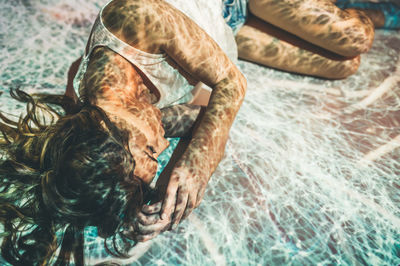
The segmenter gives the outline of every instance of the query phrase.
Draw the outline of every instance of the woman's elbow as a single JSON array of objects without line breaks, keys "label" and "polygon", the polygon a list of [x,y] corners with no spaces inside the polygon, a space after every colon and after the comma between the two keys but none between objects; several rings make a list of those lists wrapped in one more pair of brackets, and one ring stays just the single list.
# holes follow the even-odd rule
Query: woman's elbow
[{"label": "woman's elbow", "polygon": [[247,89],[247,80],[244,75],[240,72],[239,71],[238,77],[238,81],[237,81],[240,94],[242,99],[243,99]]}]

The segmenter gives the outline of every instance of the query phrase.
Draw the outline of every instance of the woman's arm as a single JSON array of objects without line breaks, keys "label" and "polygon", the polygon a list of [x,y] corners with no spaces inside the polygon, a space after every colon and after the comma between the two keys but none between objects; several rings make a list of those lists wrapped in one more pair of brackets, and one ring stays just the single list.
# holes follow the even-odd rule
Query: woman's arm
[{"label": "woman's arm", "polygon": [[203,117],[193,135],[191,142],[182,157],[177,163],[171,175],[162,209],[162,219],[172,218],[173,227],[177,225],[182,217],[186,217],[193,209],[199,205],[210,177],[222,158],[230,127],[243,100],[246,86],[245,78],[215,42],[200,28],[194,22],[174,8],[162,2],[169,11],[165,15],[165,19],[172,22],[165,29],[165,41],[162,45],[162,50],[168,54],[182,67],[194,77],[208,85],[213,89],[208,106]]}]

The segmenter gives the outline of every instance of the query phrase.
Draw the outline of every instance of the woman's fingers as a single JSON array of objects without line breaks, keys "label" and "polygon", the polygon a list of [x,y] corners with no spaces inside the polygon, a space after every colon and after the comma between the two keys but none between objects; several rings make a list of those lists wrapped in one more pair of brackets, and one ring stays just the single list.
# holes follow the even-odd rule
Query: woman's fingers
[{"label": "woman's fingers", "polygon": [[146,235],[140,235],[136,236],[136,241],[143,242],[145,242],[152,239],[161,233],[162,232],[153,232],[153,233]]},{"label": "woman's fingers", "polygon": [[174,230],[178,225],[183,215],[188,203],[189,198],[189,194],[187,190],[185,189],[179,189],[177,195],[177,200],[174,213],[172,217],[173,217],[171,224],[171,229]]},{"label": "woman's fingers", "polygon": [[152,214],[159,213],[161,211],[162,203],[161,201],[154,204],[150,205],[144,205],[142,208],[142,212],[146,214]]},{"label": "woman's fingers", "polygon": [[188,204],[184,213],[182,219],[186,219],[194,209],[198,207],[200,204],[204,195],[205,189],[200,189],[197,194],[196,197],[197,198],[191,198],[194,200],[190,200],[189,199]]},{"label": "woman's fingers", "polygon": [[177,193],[178,187],[177,182],[173,180],[175,178],[171,175],[171,179],[168,185],[165,198],[161,209],[161,219],[163,220],[167,220],[171,219],[171,217],[175,208]]},{"label": "woman's fingers", "polygon": [[196,201],[197,201],[196,199],[192,200],[193,199],[189,199],[185,210],[182,217],[182,220],[187,218],[189,215],[193,210],[193,209],[197,207],[198,205]]},{"label": "woman's fingers", "polygon": [[159,234],[160,233],[166,231],[169,227],[170,225],[171,224],[165,221],[159,220],[156,223],[148,225],[144,225],[140,223],[137,224],[137,231],[138,235],[143,236],[147,236],[152,235],[155,233]]},{"label": "woman's fingers", "polygon": [[145,225],[151,225],[157,223],[160,219],[160,217],[158,213],[154,214],[148,215],[142,212],[138,212],[140,213],[137,213],[137,218],[140,224]]},{"label": "woman's fingers", "polygon": [[205,191],[205,187],[203,188],[198,191],[196,199],[194,208],[197,208],[200,204],[204,196]]}]

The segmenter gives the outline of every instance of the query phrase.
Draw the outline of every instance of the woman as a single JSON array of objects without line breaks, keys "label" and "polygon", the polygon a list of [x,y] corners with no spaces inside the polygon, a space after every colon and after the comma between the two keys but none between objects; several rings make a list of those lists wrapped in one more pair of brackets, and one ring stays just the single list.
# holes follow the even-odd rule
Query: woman
[{"label": "woman", "polygon": [[[66,94],[74,99],[75,104],[66,102],[67,115],[60,115],[45,104],[57,102],[61,104],[59,100],[49,96],[34,98],[19,91],[14,96],[19,100],[28,102],[29,111],[26,117],[15,124],[2,115],[3,149],[7,159],[1,166],[2,188],[0,217],[6,232],[2,247],[2,256],[12,264],[44,264],[55,261],[57,246],[62,245],[56,263],[68,262],[72,254],[76,263],[83,264],[83,229],[87,226],[97,226],[100,237],[116,239],[122,237],[125,248],[115,250],[117,256],[134,244],[130,240],[145,240],[153,235],[145,234],[154,227],[143,228],[139,225],[141,220],[160,218],[165,229],[175,226],[199,204],[209,179],[223,155],[229,129],[244,97],[246,81],[235,65],[209,36],[190,19],[172,5],[164,1],[114,0],[103,8],[93,28],[75,85],[79,85],[79,99],[70,88]],[[149,199],[146,187],[154,176],[157,168],[157,156],[169,145],[164,136],[159,108],[190,101],[190,93],[197,81],[202,81],[213,89],[207,108],[192,135],[190,143],[172,171],[164,200],[160,203],[142,206]],[[50,114],[55,119],[47,125],[41,118],[40,113]]]},{"label": "woman", "polygon": [[[123,248],[109,251],[121,255],[133,245],[132,241],[145,241],[163,231],[174,227],[200,203],[209,178],[223,156],[224,148],[230,127],[243,99],[246,85],[245,79],[220,47],[230,48],[229,40],[225,46],[222,40],[217,43],[208,35],[219,37],[211,31],[207,33],[197,25],[202,23],[201,18],[195,23],[181,12],[191,13],[184,4],[189,1],[131,0],[114,0],[103,8],[94,26],[73,87],[68,88],[65,101],[49,96],[33,97],[17,91],[14,97],[28,103],[29,111],[27,116],[16,124],[2,116],[4,122],[1,126],[4,137],[2,147],[6,152],[6,161],[1,165],[2,189],[0,218],[7,234],[3,242],[2,255],[13,264],[45,264],[52,261],[60,244],[57,263],[69,261],[72,254],[76,263],[83,263],[83,229],[89,225],[97,227],[99,235],[104,238],[123,239]],[[190,94],[198,80],[212,87],[212,93],[206,110],[193,131],[189,145],[174,167],[168,182],[164,199],[151,205],[142,205],[153,199],[147,188],[155,173],[157,166],[157,156],[169,145],[163,137],[179,134],[163,130],[178,128],[173,125],[162,125],[159,108],[173,108],[187,113],[194,108],[180,104],[197,101]],[[44,103],[58,103],[65,107],[67,115],[59,114]],[[178,124],[180,134],[187,133],[194,119],[190,119],[190,123]],[[47,113],[55,119],[49,124],[40,119],[40,113]],[[213,21],[210,26],[224,28],[224,24]],[[227,39],[234,37],[223,30]],[[200,11],[208,5],[194,7]],[[196,20],[196,15],[192,13],[192,19]]]},{"label": "woman", "polygon": [[[374,33],[374,27],[371,21],[363,11],[353,9],[341,10],[331,0],[319,1],[312,0],[286,1],[260,0],[224,0],[223,16],[236,35],[239,58],[287,71],[333,79],[344,78],[356,72],[360,63],[360,54],[368,51],[372,44]],[[154,214],[140,220],[144,222],[140,226],[141,232],[146,235],[143,240],[149,239],[168,228],[168,223],[158,219],[157,211],[161,210],[161,203],[153,206]],[[207,93],[203,90],[199,95],[207,99]],[[168,202],[168,195],[165,201]]]}]

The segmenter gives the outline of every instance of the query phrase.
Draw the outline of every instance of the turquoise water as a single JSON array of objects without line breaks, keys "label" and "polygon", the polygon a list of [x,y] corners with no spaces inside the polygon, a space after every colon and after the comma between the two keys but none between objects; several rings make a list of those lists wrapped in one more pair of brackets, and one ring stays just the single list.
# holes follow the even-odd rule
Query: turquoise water
[{"label": "turquoise water", "polygon": [[173,152],[178,144],[179,140],[179,138],[168,138],[169,143],[170,143],[167,149],[162,152],[157,159],[158,161],[158,167],[157,172],[155,178],[156,181],[168,163],[171,157]]}]

